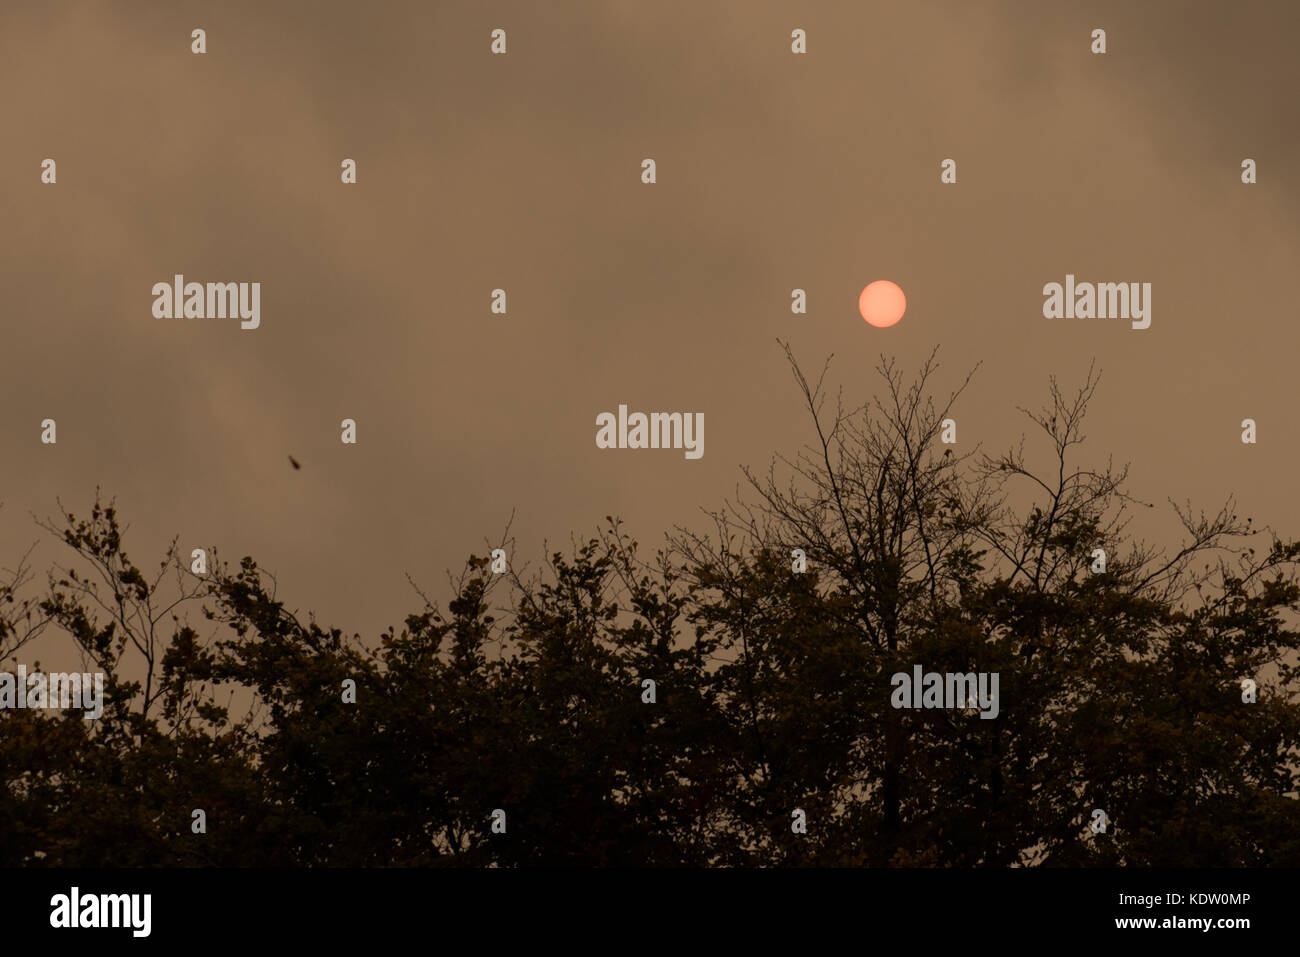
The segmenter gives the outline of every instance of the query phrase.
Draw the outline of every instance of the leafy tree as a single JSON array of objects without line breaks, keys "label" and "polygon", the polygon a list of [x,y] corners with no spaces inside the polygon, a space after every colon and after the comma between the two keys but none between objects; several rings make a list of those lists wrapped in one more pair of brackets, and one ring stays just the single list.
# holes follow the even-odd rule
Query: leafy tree
[{"label": "leafy tree", "polygon": [[[1130,509],[1152,507],[1126,493],[1126,470],[1075,463],[1095,375],[1071,398],[1051,383],[1051,403],[1029,416],[1052,450],[1044,468],[1028,463],[1022,445],[998,456],[944,453],[940,433],[970,377],[940,402],[932,398],[933,354],[910,385],[883,359],[880,397],[852,410],[807,378],[786,349],[815,437],[804,451],[775,460],[701,529],[677,528],[648,560],[613,517],[594,536],[548,554],[538,570],[494,576],[488,560],[472,555],[450,585],[445,609],[417,588],[423,606],[371,642],[301,618],[278,597],[275,579],[249,558],[192,575],[173,545],[149,577],[127,557],[115,505],[96,500],[88,516],[41,523],[72,555],[36,589],[29,554],[0,578],[0,651],[11,658],[47,631],[61,635],[106,682],[103,717],[25,710],[0,713],[0,863],[11,865],[480,866],[731,866],[1294,865],[1300,862],[1300,675],[1297,671],[1300,545],[1238,519],[1231,500],[1211,517],[1174,504],[1186,538],[1171,549],[1153,549],[1125,533]],[[894,709],[890,676],[919,664],[925,671],[998,673],[1000,713],[984,720],[972,709]],[[1104,835],[1087,828],[1096,807],[1110,820]],[[1242,702],[1242,679],[1258,681],[1258,702]],[[207,834],[191,832],[192,809],[206,811]],[[807,816],[807,834],[791,829],[796,808]],[[493,832],[493,810],[505,811],[506,833]],[[794,571],[792,550],[806,554],[807,571]]]}]

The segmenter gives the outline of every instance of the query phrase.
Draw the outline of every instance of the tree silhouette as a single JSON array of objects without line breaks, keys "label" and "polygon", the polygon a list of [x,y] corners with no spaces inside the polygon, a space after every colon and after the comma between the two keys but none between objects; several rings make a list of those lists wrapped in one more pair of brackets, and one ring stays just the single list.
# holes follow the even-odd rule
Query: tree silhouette
[{"label": "tree silhouette", "polygon": [[[1300,862],[1300,723],[1296,568],[1300,547],[1237,517],[1232,500],[1210,517],[1174,504],[1186,537],[1172,548],[1154,549],[1127,535],[1128,509],[1149,506],[1125,492],[1126,471],[1075,463],[1095,375],[1071,398],[1050,381],[1050,404],[1027,415],[1052,449],[1045,468],[1034,468],[1021,445],[997,457],[942,448],[941,431],[971,377],[939,403],[932,398],[933,354],[910,385],[882,358],[880,396],[852,410],[806,377],[786,349],[815,437],[799,454],[777,457],[699,529],[679,528],[647,559],[615,518],[565,552],[549,550],[537,571],[494,575],[489,560],[472,555],[450,585],[445,609],[417,588],[423,606],[371,643],[298,617],[277,595],[276,581],[249,557],[193,575],[172,546],[152,577],[128,560],[115,505],[96,500],[88,518],[41,522],[72,554],[37,590],[27,556],[0,583],[0,647],[9,658],[46,630],[64,635],[106,683],[103,717],[29,710],[0,712],[0,862],[8,865],[717,866],[1295,865]],[[1000,714],[988,721],[969,709],[894,709],[889,678],[919,664],[927,671],[1000,675]],[[208,833],[191,832],[192,810],[205,810]],[[1106,811],[1105,834],[1087,827],[1094,808]],[[1258,701],[1243,702],[1244,678],[1258,682]],[[807,817],[806,834],[791,828],[796,809]]]}]

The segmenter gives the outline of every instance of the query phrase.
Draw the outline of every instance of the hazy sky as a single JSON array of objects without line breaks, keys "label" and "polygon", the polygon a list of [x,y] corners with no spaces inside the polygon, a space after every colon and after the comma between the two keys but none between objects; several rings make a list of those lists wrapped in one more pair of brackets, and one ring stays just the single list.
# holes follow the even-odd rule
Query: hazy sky
[{"label": "hazy sky", "polygon": [[[499,533],[514,508],[519,563],[618,513],[647,546],[733,492],[740,470],[808,441],[808,424],[775,338],[785,337],[813,370],[833,351],[832,377],[856,402],[868,398],[882,351],[911,372],[938,343],[942,389],[984,363],[956,412],[961,449],[1003,450],[1029,427],[1014,407],[1045,402],[1049,373],[1072,391],[1094,358],[1104,374],[1087,423],[1083,462],[1132,461],[1130,491],[1148,500],[1185,499],[1213,511],[1234,491],[1247,514],[1297,535],[1296,299],[1300,4],[1273,2],[712,2],[63,3],[7,3],[0,9],[5,315],[0,368],[0,565],[11,565],[39,535],[29,513],[88,512],[96,484],[119,500],[133,560],[154,568],[168,540],[254,557],[279,577],[281,598],[330,625],[371,633],[421,606],[404,573],[443,598],[444,571]],[[595,416],[623,403],[633,410],[705,413],[705,455],[595,448]],[[1042,287],[1070,273],[1082,281],[1152,283],[1152,327],[1138,332],[1121,320],[1045,320]],[[244,332],[236,321],[153,318],[151,286],[178,273],[195,282],[261,282],[261,328]],[[902,285],[908,313],[892,330],[871,329],[857,316],[858,291],[880,277]],[[1135,530],[1162,538],[1171,527],[1167,508]],[[790,315],[792,288],[808,290],[809,315]],[[40,444],[40,421],[57,419],[58,445]],[[340,443],[342,418],[358,421],[358,445]],[[508,291],[508,316],[489,313],[495,287]],[[940,184],[940,161],[957,160],[958,184]],[[507,30],[508,54],[488,52],[494,27]],[[1244,417],[1258,421],[1258,445],[1239,441]],[[358,161],[358,184],[339,182],[344,157]],[[1258,184],[1240,183],[1244,157],[1258,161]],[[807,30],[807,55],[790,53],[792,29]],[[1089,52],[1093,28],[1107,30],[1107,54]],[[207,30],[207,54],[190,53],[193,28]],[[57,184],[40,183],[44,158],[57,160]],[[33,558],[43,568],[60,550],[45,540]],[[657,184],[639,181],[645,157],[657,160]]]}]

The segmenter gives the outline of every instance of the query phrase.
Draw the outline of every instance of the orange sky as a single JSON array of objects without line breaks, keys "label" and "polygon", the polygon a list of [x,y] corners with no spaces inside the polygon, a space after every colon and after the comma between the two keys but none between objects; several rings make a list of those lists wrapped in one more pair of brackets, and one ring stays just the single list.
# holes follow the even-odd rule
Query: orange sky
[{"label": "orange sky", "polygon": [[[1132,461],[1129,491],[1159,504],[1169,495],[1212,511],[1233,491],[1249,515],[1297,535],[1296,298],[1300,5],[1269,2],[1020,3],[468,2],[437,3],[7,4],[0,11],[0,82],[6,92],[2,239],[7,306],[0,366],[0,564],[11,565],[39,535],[28,512],[88,511],[96,484],[119,499],[133,559],[149,567],[175,533],[185,548],[216,544],[228,559],[250,554],[279,577],[281,598],[332,625],[372,633],[420,607],[404,573],[441,597],[445,571],[500,532],[513,509],[521,562],[618,513],[647,546],[732,493],[742,464],[759,466],[810,438],[777,336],[814,369],[833,351],[832,377],[862,402],[882,350],[911,370],[939,343],[942,389],[984,363],[957,411],[960,447],[1001,451],[1028,427],[1015,405],[1040,406],[1051,373],[1071,392],[1095,357],[1104,374],[1086,427],[1088,461]],[[261,282],[261,325],[153,318],[151,287],[179,272],[194,281]],[[595,416],[619,408],[705,413],[706,454],[596,449]],[[1153,324],[1042,318],[1043,285],[1077,278],[1153,284]],[[870,329],[857,314],[862,286],[881,277],[900,283],[908,313],[893,329]],[[1163,541],[1176,526],[1166,506],[1133,530]],[[508,30],[508,54],[489,55],[491,28]],[[358,160],[358,185],[338,182],[342,158]],[[794,287],[808,290],[808,316],[789,314]],[[41,446],[39,423],[58,420],[58,446]],[[1241,444],[1239,422],[1257,419],[1259,445]],[[1108,54],[1089,53],[1091,29],[1108,30]],[[508,316],[488,312],[495,287],[508,290]],[[343,417],[358,421],[358,445],[338,441]],[[1240,184],[1242,158],[1258,161],[1259,184]],[[943,158],[958,160],[957,185],[939,183]],[[793,28],[807,30],[808,55],[789,53]],[[57,159],[58,184],[40,184],[43,158]],[[208,53],[190,54],[192,28],[207,30]],[[48,540],[32,556],[40,569],[60,553]],[[639,182],[644,157],[657,160],[657,184]]]}]

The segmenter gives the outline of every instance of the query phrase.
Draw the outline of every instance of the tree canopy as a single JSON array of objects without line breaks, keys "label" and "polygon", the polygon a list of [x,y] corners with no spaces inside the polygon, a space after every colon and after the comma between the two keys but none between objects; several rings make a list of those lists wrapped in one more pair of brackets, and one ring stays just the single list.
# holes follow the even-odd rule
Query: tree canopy
[{"label": "tree canopy", "polygon": [[[174,542],[152,576],[128,559],[117,506],[98,497],[83,518],[65,510],[42,526],[68,553],[39,583],[26,555],[0,585],[0,652],[7,661],[53,630],[105,676],[103,716],[86,722],[79,711],[0,710],[0,862],[7,866],[535,866],[1248,866],[1300,864],[1300,716],[1298,544],[1238,516],[1232,501],[1208,516],[1171,502],[1186,534],[1165,549],[1134,542],[1126,530],[1131,509],[1149,507],[1126,491],[1127,470],[1076,462],[1095,375],[1072,397],[1052,383],[1047,407],[1025,412],[1052,453],[1043,467],[1028,463],[1022,445],[999,456],[949,453],[943,425],[966,384],[941,401],[932,395],[933,355],[909,385],[892,362],[881,360],[879,396],[848,410],[789,356],[795,383],[809,413],[811,444],[745,476],[744,487],[697,528],[675,528],[647,555],[614,518],[528,572],[517,553],[504,574],[475,554],[451,580],[445,604],[418,591],[419,609],[371,641],[298,617],[252,557],[228,564],[209,548],[210,566],[197,574]],[[891,704],[891,675],[925,671],[999,674],[1000,713],[988,721],[970,708],[898,709]],[[193,810],[204,810],[206,832],[192,831]],[[1104,832],[1090,826],[1096,808],[1107,816]]]}]

